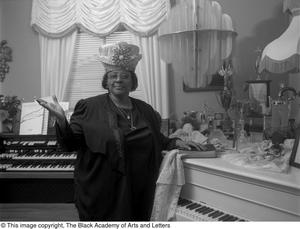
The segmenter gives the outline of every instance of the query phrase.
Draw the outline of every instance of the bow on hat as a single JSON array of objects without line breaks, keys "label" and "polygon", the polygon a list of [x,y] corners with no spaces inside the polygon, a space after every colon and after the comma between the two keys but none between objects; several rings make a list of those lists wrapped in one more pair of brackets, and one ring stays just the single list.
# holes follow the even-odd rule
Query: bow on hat
[{"label": "bow on hat", "polygon": [[139,52],[139,47],[135,45],[131,44],[129,44],[126,42],[117,42],[119,43],[104,45],[99,48],[100,57],[100,61],[101,61],[105,68],[106,72],[116,70],[121,70],[132,71],[134,72],[137,64],[142,57],[142,56]]}]

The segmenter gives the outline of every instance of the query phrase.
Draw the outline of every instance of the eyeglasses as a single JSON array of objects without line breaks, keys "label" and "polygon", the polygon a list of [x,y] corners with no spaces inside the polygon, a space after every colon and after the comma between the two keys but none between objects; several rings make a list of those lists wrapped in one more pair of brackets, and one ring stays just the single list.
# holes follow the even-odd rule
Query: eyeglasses
[{"label": "eyeglasses", "polygon": [[130,78],[131,74],[126,72],[109,72],[107,76],[108,76],[109,79],[115,80],[119,78],[120,79],[125,80]]}]

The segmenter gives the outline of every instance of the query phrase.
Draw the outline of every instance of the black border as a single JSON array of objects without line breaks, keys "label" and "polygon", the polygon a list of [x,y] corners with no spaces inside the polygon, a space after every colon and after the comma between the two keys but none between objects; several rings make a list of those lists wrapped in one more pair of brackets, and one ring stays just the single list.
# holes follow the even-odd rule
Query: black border
[{"label": "black border", "polygon": [[292,151],[290,159],[290,165],[295,167],[300,168],[300,163],[295,162],[296,154],[297,154],[297,150],[299,145],[300,137],[300,129],[297,129],[296,134],[295,140]]}]

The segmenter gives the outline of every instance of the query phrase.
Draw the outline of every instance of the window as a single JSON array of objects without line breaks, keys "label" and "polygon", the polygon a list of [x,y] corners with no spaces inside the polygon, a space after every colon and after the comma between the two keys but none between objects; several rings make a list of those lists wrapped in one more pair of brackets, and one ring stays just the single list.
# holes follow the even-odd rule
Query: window
[{"label": "window", "polygon": [[[98,57],[99,55],[98,48],[103,44],[109,44],[121,41],[125,41],[129,43],[135,43],[133,36],[129,31],[122,31],[120,32],[115,32],[105,38],[101,38],[84,32],[79,32],[77,36],[77,41],[74,55],[73,59],[71,72],[67,87],[66,89],[65,100],[70,102],[70,109],[74,108],[78,100],[100,94],[106,93],[108,90],[103,89],[101,84],[103,75],[104,75],[105,71]],[[132,92],[130,96],[142,99],[144,98],[141,88],[139,80],[139,86],[136,91]]]}]

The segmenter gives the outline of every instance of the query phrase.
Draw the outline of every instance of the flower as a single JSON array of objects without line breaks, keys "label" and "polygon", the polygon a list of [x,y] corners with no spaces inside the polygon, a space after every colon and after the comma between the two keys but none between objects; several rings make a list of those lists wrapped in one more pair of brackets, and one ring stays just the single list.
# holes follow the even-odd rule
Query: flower
[{"label": "flower", "polygon": [[8,113],[8,118],[11,118],[15,116],[20,108],[19,107],[21,103],[21,100],[16,96],[8,96],[0,95],[0,110],[6,110]]}]

